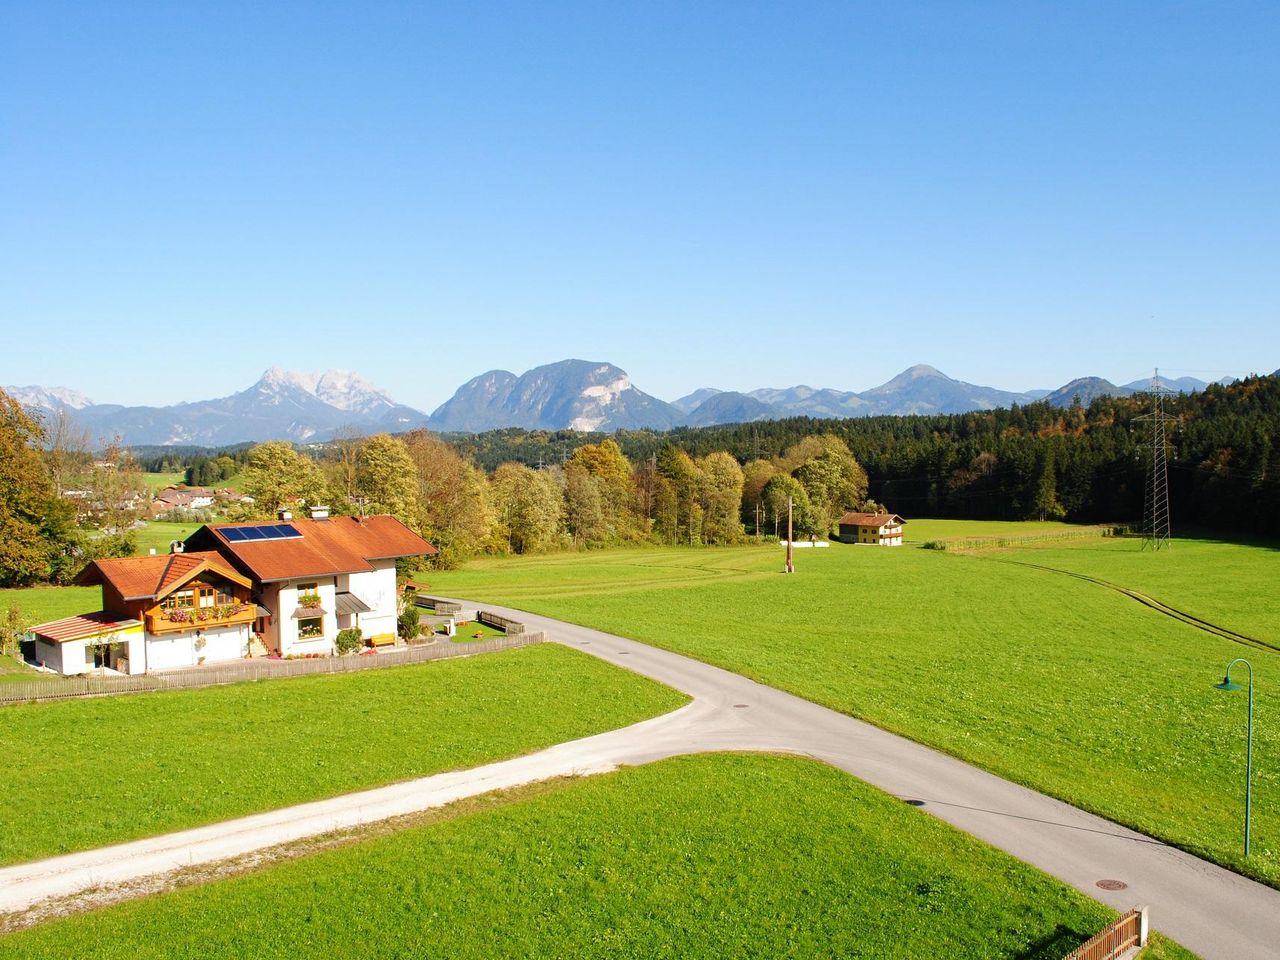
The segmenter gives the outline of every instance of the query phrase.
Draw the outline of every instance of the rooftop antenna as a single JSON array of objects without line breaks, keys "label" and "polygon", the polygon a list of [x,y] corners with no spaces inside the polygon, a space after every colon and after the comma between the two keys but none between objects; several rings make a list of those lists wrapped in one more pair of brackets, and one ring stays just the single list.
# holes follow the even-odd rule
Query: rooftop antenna
[{"label": "rooftop antenna", "polygon": [[359,509],[359,516],[362,521],[365,518],[366,514],[365,514],[367,498],[363,497],[352,497],[351,500]]},{"label": "rooftop antenna", "polygon": [[1150,547],[1155,552],[1170,546],[1171,520],[1168,490],[1166,423],[1176,422],[1176,418],[1166,415],[1163,408],[1164,398],[1170,391],[1163,386],[1156,367],[1152,382],[1152,412],[1134,420],[1151,424],[1151,467],[1145,487],[1145,495],[1142,550]]}]

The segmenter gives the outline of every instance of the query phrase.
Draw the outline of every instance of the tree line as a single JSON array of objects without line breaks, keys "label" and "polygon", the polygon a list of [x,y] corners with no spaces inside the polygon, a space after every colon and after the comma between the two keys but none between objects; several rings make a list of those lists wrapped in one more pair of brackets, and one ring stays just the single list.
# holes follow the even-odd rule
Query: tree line
[{"label": "tree line", "polygon": [[[1148,424],[1140,419],[1151,412],[1152,396],[1141,393],[1130,397],[1102,397],[1086,407],[1077,402],[1064,409],[1043,402],[997,410],[934,416],[893,416],[824,420],[803,417],[715,427],[679,428],[668,432],[622,431],[612,436],[632,460],[648,458],[664,444],[671,444],[696,457],[724,450],[742,463],[777,457],[805,436],[821,433],[841,438],[868,474],[870,496],[907,516],[989,519],[1044,519],[1141,524],[1151,459],[1151,436]],[[1167,440],[1170,499],[1175,529],[1203,529],[1266,537],[1280,537],[1280,378],[1264,375],[1165,399],[1165,412],[1174,419]],[[457,448],[483,465],[511,460],[558,462],[579,444],[599,439],[565,432],[505,430],[450,438]]]},{"label": "tree line", "polygon": [[[818,420],[805,418],[669,431],[621,431],[610,436],[515,429],[444,438],[420,430],[401,436],[345,437],[301,450],[284,441],[214,455],[191,453],[183,464],[201,478],[238,469],[238,487],[256,501],[236,508],[245,519],[273,516],[280,507],[325,502],[336,512],[391,512],[438,544],[445,564],[483,553],[524,553],[631,543],[727,544],[755,535],[779,533],[790,502],[797,536],[824,536],[844,509],[886,506],[904,515],[985,519],[1056,519],[1141,524],[1150,459],[1149,396],[1137,395],[1057,408],[1044,403],[953,415]],[[58,581],[73,575],[88,559],[130,551],[128,526],[144,493],[137,459],[117,445],[91,456],[62,423],[41,424],[0,391],[0,585]],[[1266,537],[1280,537],[1280,377],[1255,377],[1167,399],[1169,487],[1175,530],[1195,527]]]}]

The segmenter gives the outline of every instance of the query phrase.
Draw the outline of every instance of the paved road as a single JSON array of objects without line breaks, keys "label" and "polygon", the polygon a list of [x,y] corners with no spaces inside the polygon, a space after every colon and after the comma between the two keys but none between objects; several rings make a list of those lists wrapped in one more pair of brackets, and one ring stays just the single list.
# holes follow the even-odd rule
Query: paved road
[{"label": "paved road", "polygon": [[[637,642],[521,612],[488,607],[546,631],[550,638],[687,692],[694,702],[663,717],[476,769],[443,774],[173,834],[0,870],[0,913],[20,909],[47,898],[237,856],[283,842],[429,808],[463,797],[561,775],[594,773],[682,754],[726,750],[773,751],[811,756],[838,767],[896,796],[924,803],[922,809],[1034,865],[1120,910],[1148,903],[1154,927],[1208,959],[1280,958],[1280,892],[883,730],[716,667]],[[1101,879],[1119,879],[1129,887],[1111,893],[1095,886]]]}]

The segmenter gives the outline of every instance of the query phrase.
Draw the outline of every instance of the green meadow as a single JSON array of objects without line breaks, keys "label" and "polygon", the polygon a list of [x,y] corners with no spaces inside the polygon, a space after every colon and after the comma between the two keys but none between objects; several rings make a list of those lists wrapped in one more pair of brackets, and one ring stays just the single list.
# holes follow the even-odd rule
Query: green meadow
[{"label": "green meadow", "polygon": [[234,684],[202,689],[0,707],[0,740],[5,746],[4,797],[9,815],[0,818],[0,864],[24,861],[180,829],[452,769],[467,768],[635,722],[679,707],[686,699],[673,690],[558,645],[547,644],[471,658],[344,674]]},{"label": "green meadow", "polygon": [[[541,785],[457,805],[410,829],[337,848],[242,876],[80,915],[0,938],[0,958],[71,956],[92,960],[142,960],[175,957],[328,960],[333,957],[426,958],[817,956],[920,958],[1060,958],[1114,916],[1108,909],[1036,870],[830,767],[794,758],[719,755],[675,759],[592,778]],[[1158,936],[1144,956],[1157,960],[1191,956]]]},{"label": "green meadow", "polygon": [[[796,551],[797,574],[782,575],[782,549],[775,545],[724,549],[652,549],[475,561],[463,569],[431,574],[438,593],[527,609],[624,635],[696,657],[880,725],[1275,885],[1280,884],[1280,721],[1280,656],[1224,640],[1162,615],[1113,590],[1047,569],[1005,562],[1013,558],[1099,570],[1105,578],[1152,590],[1171,606],[1181,604],[1264,634],[1280,577],[1280,553],[1262,546],[1177,544],[1161,555],[1142,554],[1139,540],[1102,539],[981,553],[839,545]],[[1245,698],[1213,689],[1230,658],[1251,657],[1257,683],[1252,857],[1241,857]],[[950,537],[981,537],[991,528],[971,523],[951,526]],[[1035,535],[1038,525],[1021,524],[996,535]],[[948,532],[925,521],[914,525],[930,539]],[[1251,611],[1228,616],[1238,605]]]}]

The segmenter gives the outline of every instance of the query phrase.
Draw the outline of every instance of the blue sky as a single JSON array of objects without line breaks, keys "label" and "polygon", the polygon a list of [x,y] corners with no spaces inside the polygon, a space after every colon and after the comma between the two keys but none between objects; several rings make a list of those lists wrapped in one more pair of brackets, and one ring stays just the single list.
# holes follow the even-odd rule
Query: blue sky
[{"label": "blue sky", "polygon": [[736,389],[801,383],[864,390],[921,361],[962,379],[1008,388],[1054,387],[1079,374],[1133,380],[1153,366],[1206,378],[1280,368],[1280,14],[1273,3],[873,4],[844,3],[214,4],[41,2],[0,7],[0,383],[70,385],[101,401],[160,404],[225,394],[249,385],[267,366],[356,369],[407,403],[431,409],[474,373],[580,357],[618,363],[642,389],[669,399],[706,384]]}]

